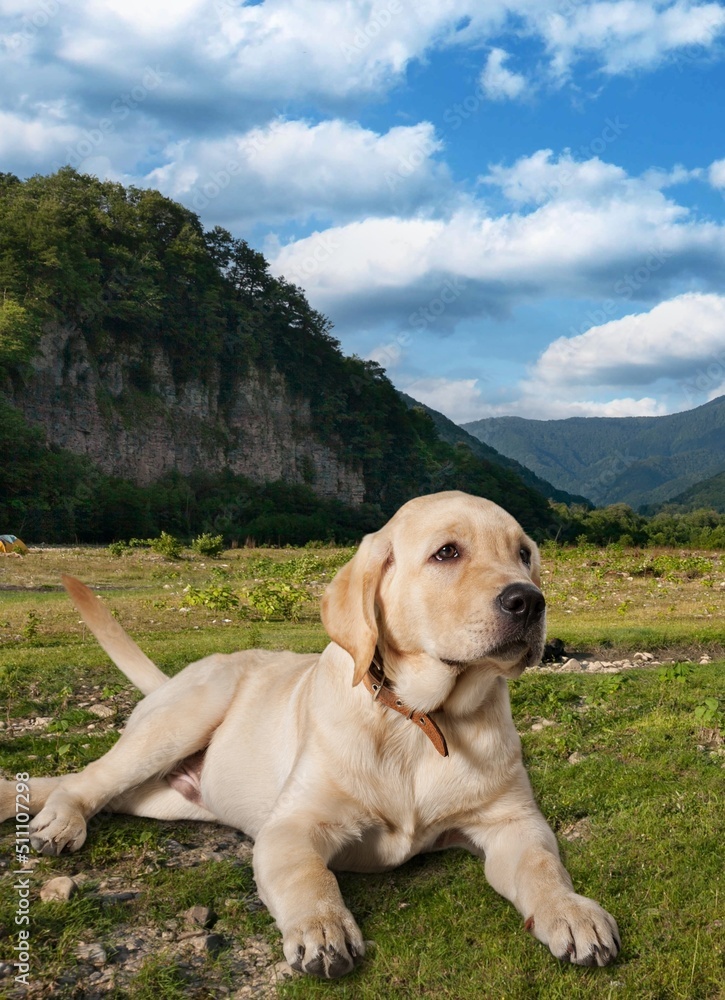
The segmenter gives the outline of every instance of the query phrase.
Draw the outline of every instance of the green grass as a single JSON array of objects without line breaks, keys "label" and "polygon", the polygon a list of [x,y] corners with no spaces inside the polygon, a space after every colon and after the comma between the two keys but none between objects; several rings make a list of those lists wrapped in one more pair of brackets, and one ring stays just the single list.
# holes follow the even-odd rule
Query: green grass
[{"label": "green grass", "polygon": [[[725,660],[681,669],[648,668],[617,675],[527,673],[511,686],[513,710],[538,803],[557,833],[577,890],[599,900],[619,921],[624,951],[615,965],[606,969],[565,968],[525,932],[519,914],[487,886],[481,863],[461,850],[418,858],[394,872],[376,876],[342,875],[342,892],[372,947],[360,970],[333,985],[299,977],[278,987],[281,998],[335,997],[368,1000],[421,997],[569,1000],[618,997],[639,1000],[724,1000],[725,989],[725,887],[723,883],[723,831],[725,827]],[[192,868],[173,868],[171,842],[198,843],[201,827],[101,815],[92,821],[87,843],[78,855],[40,860],[32,876],[34,892],[52,875],[88,872],[91,877],[68,905],[32,903],[33,982],[48,991],[55,977],[73,968],[78,941],[109,940],[120,929],[164,924],[193,903],[210,904],[221,916],[219,930],[231,941],[262,935],[277,961],[282,958],[278,934],[268,914],[257,903],[249,860],[208,861]],[[82,627],[63,594],[24,590],[2,598],[0,621],[8,621],[0,648],[0,698],[7,720],[43,715],[53,722],[11,740],[0,731],[0,765],[5,772],[58,773],[83,766],[109,748],[117,734],[79,705],[91,688],[116,710],[118,726],[137,697]],[[688,555],[664,567],[674,580],[632,574],[641,555],[639,553],[549,553],[545,563],[553,632],[582,649],[588,636],[614,652],[651,647],[652,636],[692,649],[722,649],[723,573],[719,559],[693,566],[700,576],[686,577]],[[321,649],[326,641],[312,604],[299,623],[261,621],[239,613],[222,616],[202,607],[180,612],[186,578],[198,586],[211,579],[209,567],[190,560],[183,570],[141,554],[113,562],[91,549],[87,563],[73,567],[86,580],[119,571],[107,600],[148,653],[169,673],[204,654],[256,645],[305,651]],[[182,968],[167,959],[161,939],[158,950],[117,996],[168,998],[214,996],[243,987],[245,979],[226,952],[206,960],[204,989],[191,986]],[[240,591],[256,580],[273,578],[274,565],[308,555],[297,552],[254,553],[225,554],[229,577]],[[99,898],[99,882],[115,875],[138,886],[138,897],[112,905]],[[14,933],[12,877],[5,874],[0,889],[0,924]],[[715,719],[703,730],[694,714],[707,697],[718,701]],[[20,634],[31,608],[39,615],[34,635]],[[300,580],[316,596],[325,578]],[[3,827],[4,849],[12,847],[12,824]],[[157,573],[138,586],[143,566]],[[531,726],[542,718],[553,724],[535,732]],[[567,615],[576,595],[584,607]],[[11,938],[0,936],[0,960]],[[220,827],[219,841],[237,837]],[[70,988],[53,996],[81,996]],[[243,575],[250,557],[254,576]]]}]

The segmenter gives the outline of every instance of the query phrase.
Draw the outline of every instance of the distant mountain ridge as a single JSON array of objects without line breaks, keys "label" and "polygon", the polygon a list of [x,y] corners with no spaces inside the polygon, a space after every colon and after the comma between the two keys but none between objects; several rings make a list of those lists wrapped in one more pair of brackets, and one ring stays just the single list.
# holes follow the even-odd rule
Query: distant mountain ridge
[{"label": "distant mountain ridge", "polygon": [[725,395],[696,408],[675,414],[651,417],[577,417],[560,420],[534,420],[511,416],[488,418],[463,424],[464,430],[508,457],[514,459],[559,489],[582,494],[599,506],[622,502],[637,508],[661,504],[725,470]]},{"label": "distant mountain ridge", "polygon": [[[671,498],[669,503],[690,510],[713,509],[725,514],[725,470],[696,484],[677,496]],[[644,513],[650,513],[649,507]]]},{"label": "distant mountain ridge", "polygon": [[450,444],[465,444],[476,456],[510,469],[518,475],[522,481],[551,500],[568,504],[590,504],[586,497],[558,489],[549,482],[541,478],[514,459],[508,457],[468,432],[441,413],[416,400],[405,393],[399,391],[400,396],[409,408],[420,408],[431,417],[440,438]]}]

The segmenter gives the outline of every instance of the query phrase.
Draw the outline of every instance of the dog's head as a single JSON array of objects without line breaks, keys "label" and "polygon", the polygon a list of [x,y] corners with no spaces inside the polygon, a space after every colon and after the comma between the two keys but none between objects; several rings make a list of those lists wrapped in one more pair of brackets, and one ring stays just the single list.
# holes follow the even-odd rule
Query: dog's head
[{"label": "dog's head", "polygon": [[405,703],[425,711],[433,711],[450,697],[457,685],[469,688],[493,675],[515,677],[542,657],[545,635],[545,601],[540,589],[540,564],[537,546],[524,532],[516,520],[491,501],[454,491],[417,498],[405,504],[379,532],[366,536],[354,558],[339,571],[322,597],[322,620],[332,640],[349,653],[354,662],[353,684],[359,683],[369,667],[377,645],[382,655],[387,673]]}]

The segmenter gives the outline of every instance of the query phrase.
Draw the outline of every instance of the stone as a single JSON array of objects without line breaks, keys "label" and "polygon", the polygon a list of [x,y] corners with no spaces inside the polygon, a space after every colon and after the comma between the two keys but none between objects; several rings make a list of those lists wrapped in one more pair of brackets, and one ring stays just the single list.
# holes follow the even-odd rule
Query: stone
[{"label": "stone", "polygon": [[67,901],[74,895],[77,890],[77,885],[72,878],[65,876],[60,876],[51,879],[43,884],[40,893],[40,899],[45,902],[50,901]]},{"label": "stone", "polygon": [[94,704],[89,706],[87,710],[96,716],[103,719],[112,717],[115,713],[114,709],[108,706],[101,704]]},{"label": "stone", "polygon": [[181,915],[186,922],[204,928],[211,928],[217,920],[217,916],[209,907],[201,905],[195,905],[182,913]]},{"label": "stone", "polygon": [[295,975],[294,971],[288,963],[283,960],[274,964],[272,968],[272,974],[273,982],[277,982],[294,976]]},{"label": "stone", "polygon": [[541,731],[545,728],[555,725],[555,721],[543,718],[545,719],[541,719],[535,723],[531,727],[532,731],[537,732]]},{"label": "stone", "polygon": [[76,957],[95,966],[101,966],[105,965],[108,959],[106,951],[97,941],[93,943],[80,943],[75,950]]},{"label": "stone", "polygon": [[221,951],[225,944],[224,938],[220,934],[214,933],[209,934],[205,934],[192,938],[191,942],[195,950],[209,954],[214,955]]},{"label": "stone", "polygon": [[636,652],[633,657],[634,661],[646,662],[650,662],[654,660],[654,655],[648,652]]},{"label": "stone", "polygon": [[576,658],[573,657],[568,659],[563,663],[562,668],[563,671],[574,671],[582,669],[582,663]]}]

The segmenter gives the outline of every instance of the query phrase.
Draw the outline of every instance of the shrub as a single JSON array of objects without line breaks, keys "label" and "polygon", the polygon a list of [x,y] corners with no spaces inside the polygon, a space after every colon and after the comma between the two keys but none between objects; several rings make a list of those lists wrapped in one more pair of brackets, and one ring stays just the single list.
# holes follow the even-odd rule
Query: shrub
[{"label": "shrub", "polygon": [[214,535],[208,532],[204,532],[192,541],[192,549],[200,555],[213,558],[219,555],[223,551],[224,545],[222,534]]},{"label": "shrub", "polygon": [[178,539],[163,530],[158,538],[150,539],[148,543],[153,551],[169,559],[179,559],[181,555],[181,543]]},{"label": "shrub", "polygon": [[130,545],[126,542],[122,540],[112,542],[108,546],[109,554],[114,557],[120,557],[130,551]]},{"label": "shrub", "polygon": [[192,587],[187,588],[185,600],[190,605],[203,606],[213,611],[223,612],[235,609],[238,605],[239,599],[228,584],[219,583],[210,585],[202,590]]},{"label": "shrub", "polygon": [[255,587],[246,594],[250,606],[258,612],[265,621],[278,619],[296,621],[299,616],[301,605],[310,599],[310,594],[304,589],[287,583],[272,581],[267,581]]}]

